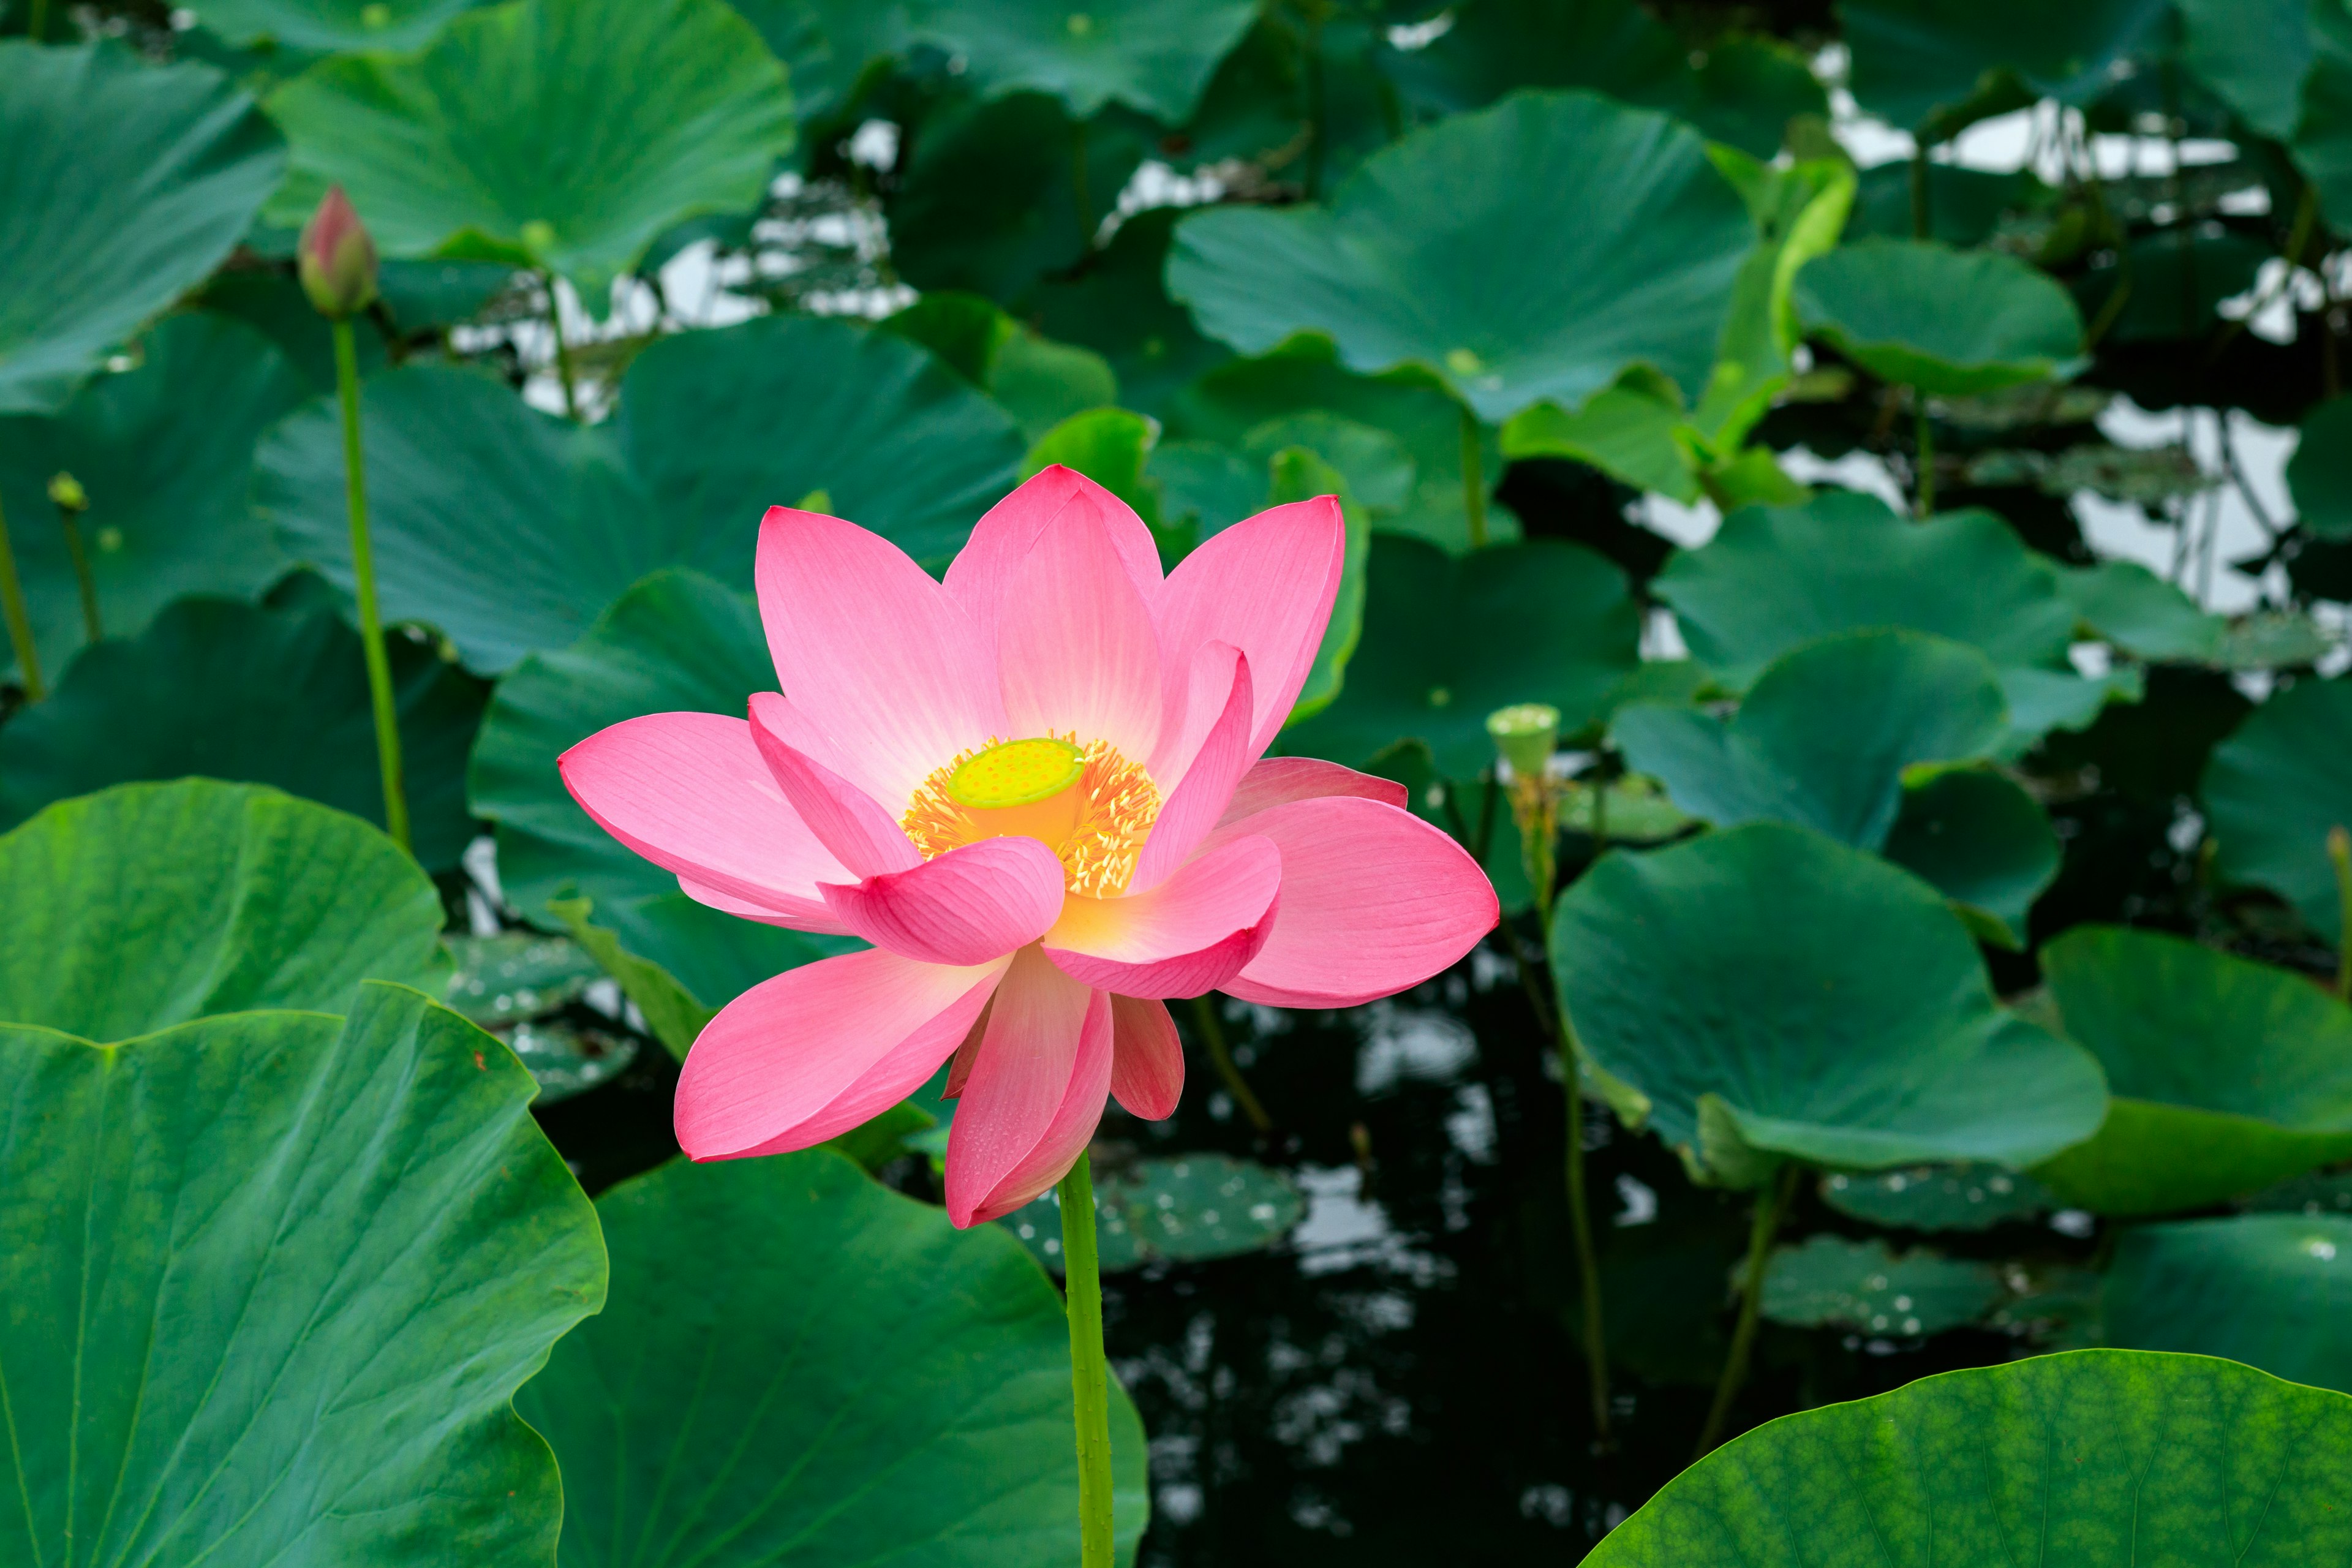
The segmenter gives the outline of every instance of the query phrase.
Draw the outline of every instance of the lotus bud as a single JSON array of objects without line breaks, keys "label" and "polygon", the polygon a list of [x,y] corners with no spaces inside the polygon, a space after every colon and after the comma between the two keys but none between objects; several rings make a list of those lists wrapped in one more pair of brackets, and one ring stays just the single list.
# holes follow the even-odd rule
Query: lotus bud
[{"label": "lotus bud", "polygon": [[1485,723],[1500,754],[1517,778],[1539,780],[1546,775],[1558,739],[1560,716],[1558,709],[1542,703],[1522,703],[1500,709],[1489,715]]},{"label": "lotus bud", "polygon": [[377,298],[377,256],[373,242],[340,184],[331,187],[303,231],[297,249],[300,283],[316,310],[331,319],[341,320],[363,310]]},{"label": "lotus bud", "polygon": [[50,479],[47,488],[48,497],[60,510],[75,513],[88,510],[89,501],[85,489],[70,472],[60,471]]}]

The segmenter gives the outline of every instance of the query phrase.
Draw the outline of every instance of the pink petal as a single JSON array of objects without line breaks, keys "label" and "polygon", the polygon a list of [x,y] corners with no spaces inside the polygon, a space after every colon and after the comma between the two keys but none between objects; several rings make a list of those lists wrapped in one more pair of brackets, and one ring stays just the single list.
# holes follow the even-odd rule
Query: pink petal
[{"label": "pink petal", "polygon": [[[1174,873],[1218,822],[1255,754],[1248,748],[1253,712],[1252,677],[1247,658],[1236,652],[1233,655],[1229,687],[1217,710],[1217,717],[1186,766],[1154,822],[1129,885],[1132,892],[1148,892]],[[1213,644],[1202,651],[1213,664],[1226,645]]]},{"label": "pink petal", "polygon": [[1149,892],[1104,900],[1072,895],[1044,942],[1045,953],[1062,971],[1092,986],[1136,997],[1194,996],[1223,984],[1256,957],[1277,925],[1277,897],[1286,879],[1281,854],[1269,839],[1243,837],[1226,840]]},{"label": "pink petal", "polygon": [[873,876],[853,884],[826,883],[820,889],[826,904],[851,933],[907,957],[936,964],[977,964],[999,958],[1037,939],[1055,921],[1064,900],[1064,868],[1045,844],[1026,837],[999,837],[962,846],[905,870]]},{"label": "pink petal", "polygon": [[1212,838],[1240,832],[1271,838],[1281,851],[1283,870],[1279,909],[1265,948],[1223,991],[1243,999],[1273,1005],[1328,1008],[1353,1005],[1407,989],[1459,961],[1498,920],[1498,900],[1482,870],[1448,836],[1397,807],[1360,798],[1321,798],[1289,803],[1261,811]]},{"label": "pink petal", "polygon": [[1408,805],[1409,795],[1403,784],[1318,759],[1303,757],[1270,757],[1256,762],[1243,777],[1218,826],[1234,825],[1255,812],[1289,801],[1336,796],[1351,796],[1377,800],[1402,809]]},{"label": "pink petal", "polygon": [[984,1036],[990,1014],[984,1006],[950,1060],[948,1073],[940,1096],[941,1100],[959,1100]]},{"label": "pink petal", "polygon": [[940,585],[887,540],[838,519],[773,507],[761,523],[755,575],[761,615],[783,691],[797,710],[837,748],[826,763],[880,803],[906,803],[927,774],[1005,730],[992,648]]},{"label": "pink petal", "polygon": [[558,761],[559,773],[581,808],[623,845],[695,886],[767,910],[775,922],[824,931],[838,928],[823,905],[819,883],[843,879],[845,869],[795,813],[769,773],[745,721],[704,712],[672,712],[642,716],[608,728],[570,748]]},{"label": "pink petal", "polygon": [[1230,643],[1247,656],[1256,685],[1251,752],[1261,755],[1284,723],[1312,666],[1339,588],[1345,551],[1345,527],[1336,498],[1322,497],[1273,508],[1211,537],[1177,567],[1160,595],[1158,611],[1163,657],[1169,670],[1189,673],[1194,650],[1213,640]]},{"label": "pink petal", "polygon": [[1095,520],[1108,537],[1127,574],[1147,604],[1156,601],[1163,577],[1157,547],[1147,527],[1128,505],[1094,481],[1059,464],[1046,467],[994,506],[982,518],[946,574],[944,586],[992,648],[997,641],[1001,604],[1020,562],[1028,554],[1047,522],[1066,510]]},{"label": "pink petal", "polygon": [[846,1129],[828,1110],[861,1086],[868,1099],[911,1073],[918,1085],[955,1048],[1007,966],[1004,962],[966,969],[923,964],[882,951],[867,951],[804,964],[751,988],[722,1010],[698,1036],[680,1073],[674,1121],[680,1145],[697,1161],[732,1158],[805,1147]]},{"label": "pink petal", "polygon": [[874,799],[782,737],[797,729],[788,700],[776,693],[758,692],[750,700],[752,737],[774,780],[801,819],[834,856],[855,875],[864,877],[907,869],[921,862],[921,856],[897,821]]},{"label": "pink petal", "polygon": [[1147,1121],[1163,1120],[1173,1113],[1179,1102],[1185,1071],[1181,1041],[1164,1002],[1113,994],[1110,999],[1113,1026],[1113,1057],[1110,1093],[1129,1113]]},{"label": "pink petal", "polygon": [[1034,947],[1016,953],[995,994],[986,1031],[962,1090],[950,1131],[945,1174],[946,1207],[959,1227],[1016,1207],[1055,1182],[1083,1148],[1108,1094],[1111,1052],[1108,1001],[1055,968]]},{"label": "pink petal", "polygon": [[689,898],[710,908],[743,919],[799,931],[838,935],[849,934],[845,924],[820,900],[790,899],[782,895],[765,896],[760,900],[746,900],[681,876],[678,879],[680,890]]},{"label": "pink petal", "polygon": [[1150,606],[1125,570],[1108,528],[1076,497],[1042,526],[1031,549],[1007,576],[1000,605],[997,648],[1004,709],[1013,735],[1075,733],[1081,743],[1104,739],[1138,763],[1149,759],[1159,738],[1163,695],[1160,647]]}]

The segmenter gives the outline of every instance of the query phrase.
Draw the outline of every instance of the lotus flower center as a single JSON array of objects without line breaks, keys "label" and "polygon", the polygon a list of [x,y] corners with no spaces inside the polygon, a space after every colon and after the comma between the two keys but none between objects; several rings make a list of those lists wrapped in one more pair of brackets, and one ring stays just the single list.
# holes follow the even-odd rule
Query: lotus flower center
[{"label": "lotus flower center", "polygon": [[1146,771],[1103,741],[1081,745],[1074,733],[996,742],[962,752],[928,776],[915,793],[901,824],[926,859],[984,838],[1013,836],[1031,837],[1048,846],[1064,866],[1067,890],[1097,898],[1123,891],[1162,802]]}]

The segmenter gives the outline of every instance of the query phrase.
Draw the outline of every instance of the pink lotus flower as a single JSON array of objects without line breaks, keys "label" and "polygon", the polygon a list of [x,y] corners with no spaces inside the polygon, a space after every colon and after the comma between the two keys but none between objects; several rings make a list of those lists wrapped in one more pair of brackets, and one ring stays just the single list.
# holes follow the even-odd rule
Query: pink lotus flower
[{"label": "pink lotus flower", "polygon": [[1450,838],[1405,812],[1402,787],[1323,761],[1260,758],[1283,724],[1315,657],[1339,582],[1345,535],[1330,497],[1275,508],[1212,538],[1165,578],[1150,532],[1128,507],[1079,474],[1052,467],[990,510],[940,584],[885,539],[833,517],[774,508],[761,525],[756,590],[782,691],[751,694],[749,721],[692,711],[647,715],[604,730],[562,757],[566,786],[599,824],[707,905],[765,923],[865,938],[873,949],[790,970],[739,996],[703,1030],[683,1068],[675,1110],[679,1142],[698,1161],[802,1149],[848,1131],[910,1094],[952,1056],[946,1093],[959,1099],[946,1161],[946,1206],[958,1226],[1007,1214],[1055,1184],[1084,1150],[1111,1094],[1139,1118],[1171,1115],[1181,1091],[1183,1058],[1163,999],[1224,992],[1273,1006],[1343,1007],[1399,992],[1452,965],[1497,921],[1497,900],[1481,870]]}]

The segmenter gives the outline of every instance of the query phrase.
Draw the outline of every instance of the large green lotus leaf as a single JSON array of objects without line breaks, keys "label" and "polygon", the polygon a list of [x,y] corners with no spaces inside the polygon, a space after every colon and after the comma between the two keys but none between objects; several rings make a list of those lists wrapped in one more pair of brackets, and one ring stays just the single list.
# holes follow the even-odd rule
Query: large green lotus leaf
[{"label": "large green lotus leaf", "polygon": [[[2352,209],[2352,16],[2340,5],[2314,3],[2304,13],[2308,25],[2309,69],[2301,77],[2300,114],[2290,146],[2296,167],[2312,182],[2322,213],[2339,225]],[[2259,19],[2251,26],[2268,31]]]},{"label": "large green lotus leaf", "polygon": [[1987,87],[1998,83],[2022,102],[2048,96],[2080,107],[2111,87],[2120,63],[2151,37],[2169,14],[2167,0],[2084,0],[2054,8],[2028,0],[1845,0],[1841,10],[1852,58],[1851,87],[1863,107],[1906,130],[1927,127],[1932,136],[1948,135],[1973,116],[1976,105],[2000,110],[2018,106]]},{"label": "large green lotus leaf", "polygon": [[1874,1397],[1790,1415],[1747,1433],[1694,1465],[1609,1534],[1585,1561],[1594,1568],[1882,1568],[1887,1564],[2042,1564],[2049,1568],[2133,1563],[2229,1564],[2232,1568],[2294,1568],[2336,1560],[2352,1550],[2346,1476],[2352,1468],[2352,1403],[2339,1394],[2286,1384],[2252,1368],[2202,1356],[2093,1349],[1943,1373]]},{"label": "large green lotus leaf", "polygon": [[[195,775],[271,785],[382,825],[383,802],[362,640],[329,605],[267,610],[233,601],[192,597],[175,602],[136,641],[108,640],[83,652],[48,699],[0,727],[0,827],[11,826],[48,803],[119,783]],[[388,638],[415,853],[433,871],[454,869],[475,831],[464,799],[463,772],[487,694],[479,683],[440,658],[432,647],[396,634]]]},{"label": "large green lotus leaf", "polygon": [[2331,827],[2352,829],[2352,679],[2303,680],[2263,703],[2211,755],[2200,787],[2215,847],[2214,872],[2225,881],[2267,887],[2285,897],[2313,929],[2334,942],[2342,936],[2344,918],[2339,890],[2326,847]]},{"label": "large green lotus leaf", "polygon": [[2314,58],[2309,0],[2173,0],[2182,26],[2181,63],[2203,85],[2218,94],[2254,132],[2284,141],[2294,133],[2302,107],[2299,89]]},{"label": "large green lotus leaf", "polygon": [[1345,365],[1369,374],[1411,363],[1436,375],[1486,420],[1497,423],[1540,399],[1573,408],[1634,363],[1653,365],[1695,394],[1705,384],[1738,267],[1756,237],[1742,202],[1710,163],[1698,134],[1666,117],[1582,92],[1524,93],[1422,131],[1367,160],[1325,207],[1223,206],[1199,213],[1179,225],[1168,265],[1169,292],[1190,305],[1203,331],[1248,354],[1265,353],[1298,331],[1328,335]]},{"label": "large green lotus leaf", "polygon": [[2062,856],[2061,845],[2043,808],[2021,784],[1996,771],[1950,768],[1904,790],[1899,814],[1879,848],[1885,858],[1922,878],[1943,892],[1981,941],[2015,951],[2024,947],[2030,909],[2058,875]]},{"label": "large green lotus leaf", "polygon": [[1218,62],[1238,41],[1257,11],[1255,0],[910,0],[910,32],[961,58],[975,89],[990,95],[1031,89],[1058,97],[1082,120],[1116,100],[1168,125],[1181,124],[1194,110]]},{"label": "large green lotus leaf", "polygon": [[1188,312],[1166,297],[1161,279],[1174,225],[1183,211],[1163,206],[1129,216],[1075,277],[1041,281],[1026,300],[1042,331],[1052,338],[1094,349],[1107,358],[1117,375],[1122,403],[1144,412],[1160,416],[1176,391],[1231,356],[1229,351],[1199,334]]},{"label": "large green lotus leaf", "polygon": [[1744,509],[1730,515],[1706,545],[1675,553],[1655,581],[1656,593],[1673,607],[1693,656],[1734,685],[1746,685],[1770,661],[1802,642],[1832,633],[1874,626],[1905,626],[1973,645],[2001,667],[2062,667],[2073,637],[2074,610],[2057,592],[2053,576],[2000,517],[1979,509],[1943,514],[1918,523],[1901,519],[1874,496],[1826,490],[1801,506]]},{"label": "large green lotus leaf", "polygon": [[[1378,378],[1355,375],[1334,363],[1328,345],[1307,339],[1269,356],[1222,364],[1175,395],[1167,411],[1169,433],[1179,440],[1210,440],[1238,449],[1271,423],[1318,411],[1385,431],[1397,440],[1413,464],[1412,489],[1400,507],[1379,519],[1382,530],[1417,535],[1456,553],[1471,548],[1465,504],[1464,428],[1460,407],[1421,372],[1403,372]],[[1478,459],[1481,495],[1488,495],[1502,474],[1501,449],[1492,430],[1480,429]],[[1500,543],[1519,537],[1516,517],[1488,500],[1488,541]]]},{"label": "large green lotus leaf", "polygon": [[1282,750],[1360,766],[1402,742],[1419,741],[1429,748],[1440,776],[1473,779],[1494,760],[1485,718],[1497,708],[1518,702],[1547,701],[1561,710],[1563,731],[1574,733],[1601,718],[1611,696],[1637,666],[1640,613],[1620,569],[1589,549],[1552,540],[1498,546],[1455,558],[1420,540],[1380,533],[1371,541],[1362,633],[1337,701],[1284,734]]},{"label": "large green lotus leaf", "polygon": [[2101,1059],[2115,1099],[2109,1122],[2092,1142],[2062,1155],[2036,1174],[2072,1203],[2109,1214],[2141,1215],[2199,1207],[2248,1193],[2352,1153],[2352,1011],[2299,975],[2158,932],[2080,925],[2042,948],[2040,961],[2066,1033]]},{"label": "large green lotus leaf", "polygon": [[2352,540],[2352,396],[2340,396],[2319,404],[2303,419],[2297,447],[2285,470],[2299,520],[2312,533],[2327,540]]},{"label": "large green lotus leaf", "polygon": [[2228,630],[2227,620],[2200,608],[2184,592],[2136,562],[2110,560],[2084,568],[2057,567],[2059,593],[2074,606],[2082,623],[2127,654],[2146,659],[2205,662],[2221,656]]},{"label": "large green lotus leaf", "polygon": [[266,1007],[341,1013],[352,1005],[357,984],[369,977],[437,988],[443,915],[436,889],[388,838],[352,816],[265,788],[193,779],[169,784],[132,784],[57,804],[0,838],[0,904],[9,910],[9,942],[0,944],[0,1019],[110,1042],[149,1033],[202,1016]]},{"label": "large green lotus leaf", "polygon": [[[60,470],[76,476],[90,502],[79,522],[105,630],[113,637],[137,635],[169,601],[190,593],[255,596],[285,573],[290,562],[247,505],[255,446],[265,430],[305,395],[302,384],[269,342],[248,328],[215,316],[196,314],[168,319],[147,336],[142,366],[91,381],[54,417],[0,417],[0,493],[45,674],[53,681],[87,638],[76,574],[47,485]],[[0,648],[0,668],[14,668],[14,656]]]},{"label": "large green lotus leaf", "polygon": [[[467,323],[517,279],[516,269],[502,263],[428,259],[381,262],[379,307],[354,321],[354,345],[361,375],[371,376],[390,359],[378,317],[388,318],[394,331],[414,340],[436,328]],[[216,271],[192,301],[205,310],[230,316],[252,327],[275,344],[313,392],[331,393],[336,385],[332,326],[312,305],[290,268],[237,268]],[[290,258],[294,235],[285,232],[287,258]]]},{"label": "large green lotus leaf", "polygon": [[[913,343],[848,322],[793,315],[665,339],[636,357],[622,384],[620,413],[605,425],[585,429],[535,411],[491,378],[449,366],[416,365],[371,378],[362,393],[379,598],[388,619],[425,621],[449,635],[470,668],[496,674],[532,650],[565,647],[635,581],[665,565],[688,564],[749,588],[758,521],[765,508],[824,490],[834,509],[927,558],[950,556],[985,507],[1014,485],[1022,443],[1010,417]],[[293,415],[268,438],[257,460],[255,507],[276,522],[289,547],[348,591],[352,585],[339,412],[323,400]]]},{"label": "large green lotus leaf", "polygon": [[754,207],[794,132],[783,69],[749,23],[721,0],[512,0],[456,16],[421,55],[344,54],[326,60],[271,94],[268,109],[292,142],[291,170],[268,208],[273,221],[292,225],[305,219],[330,184],[341,184],[386,255],[448,255],[547,267],[573,279],[593,300],[670,226],[698,215]]},{"label": "large green lotus leaf", "polygon": [[59,408],[105,355],[203,278],[236,244],[285,169],[285,150],[268,121],[221,72],[199,64],[149,66],[115,42],[62,48],[0,40],[0,414],[45,413]]},{"label": "large green lotus leaf", "polygon": [[2192,1352],[2246,1363],[2292,1382],[2352,1393],[2352,1343],[2341,1331],[2352,1307],[2352,1218],[2265,1214],[2131,1227],[2123,1233],[2102,1288],[2102,1314],[2107,1342],[2122,1348]]},{"label": "large green lotus leaf", "polygon": [[1607,855],[1560,899],[1550,949],[1563,1004],[1590,1060],[1647,1100],[1649,1123],[1695,1167],[1744,1186],[1762,1174],[1757,1154],[1869,1170],[1945,1159],[2031,1164],[2093,1134],[2106,1107],[2098,1065],[2082,1049],[1999,1007],[1970,936],[1933,888],[1880,860],[1801,827],[1755,823],[1643,855]]},{"label": "large green lotus leaf", "polygon": [[1804,645],[1769,666],[1727,721],[1696,710],[1642,704],[1620,710],[1611,731],[1632,770],[1661,780],[1678,808],[1724,827],[1752,821],[1794,822],[1864,849],[1879,849],[1897,818],[1905,770],[1916,764],[1962,762],[1983,755],[2005,731],[2005,704],[1998,671],[1980,651],[1962,644],[1905,630],[1847,633]]},{"label": "large green lotus leaf", "polygon": [[908,8],[902,0],[733,0],[787,68],[795,113],[806,123],[828,120],[846,106],[871,65],[902,52],[907,45]]},{"label": "large green lotus leaf", "polygon": [[355,50],[411,51],[425,47],[449,19],[481,4],[481,0],[206,0],[194,10],[199,22],[231,46],[248,47],[267,41],[289,48],[332,53]]},{"label": "large green lotus leaf", "polygon": [[1863,238],[1811,260],[1796,275],[1793,300],[1806,328],[1878,378],[1938,395],[1975,395],[2049,378],[2068,369],[2084,353],[2084,325],[2072,298],[2062,286],[2017,258],[1989,250],[1962,251],[1934,241]]},{"label": "large green lotus leaf", "polygon": [[0,1488],[0,1534],[18,1562],[132,1563],[328,1563],[392,1568],[425,1562],[548,1563],[564,1508],[554,1457],[509,1402],[560,1335],[603,1302],[606,1265],[593,1208],[527,1111],[537,1086],[497,1040],[411,989],[370,982],[343,1020],[312,1012],[248,1012],[199,1020],[111,1047],[28,1026],[0,1026],[0,1092],[13,1107],[39,1109],[0,1125],[0,1229],[10,1262],[0,1281],[13,1484]]},{"label": "large green lotus leaf", "polygon": [[1857,1242],[1830,1235],[1817,1235],[1773,1252],[1761,1299],[1761,1314],[1771,1321],[1801,1327],[1844,1329],[1879,1336],[1913,1337],[1937,1333],[1979,1321],[2006,1292],[2000,1271],[1990,1263],[1947,1257],[1925,1247],[1897,1253],[1877,1237]]},{"label": "large green lotus leaf", "polygon": [[1088,121],[1073,121],[1055,98],[1022,91],[989,100],[961,93],[931,109],[908,133],[912,142],[887,205],[893,265],[906,281],[923,290],[961,289],[1006,302],[1023,298],[1045,277],[1063,275],[1088,257],[1100,222],[1152,145],[1141,128],[1114,110]]},{"label": "large green lotus leaf", "polygon": [[[699,1166],[677,1160],[609,1191],[596,1205],[612,1256],[613,1290],[604,1312],[563,1341],[516,1402],[524,1417],[547,1436],[562,1466],[566,1509],[560,1560],[567,1568],[906,1562],[968,1568],[1076,1563],[1078,1541],[1067,1323],[1054,1289],[1013,1237],[992,1225],[958,1233],[940,1210],[883,1188],[841,1155],[814,1152]],[[1142,1429],[1123,1392],[1113,1397],[1114,1501],[1122,1556],[1131,1554],[1147,1510]]]},{"label": "large green lotus leaf", "polygon": [[657,573],[624,595],[573,647],[530,655],[497,687],[477,742],[467,783],[472,809],[497,824],[502,890],[514,907],[537,916],[554,899],[584,895],[593,905],[586,920],[614,933],[626,953],[658,965],[701,1005],[713,1011],[755,983],[800,963],[856,947],[845,939],[812,936],[720,914],[685,897],[673,877],[614,841],[573,802],[556,773],[562,751],[608,725],[646,713],[690,710],[741,715],[753,690],[774,689],[775,678],[755,607],[748,598],[691,571]]}]

